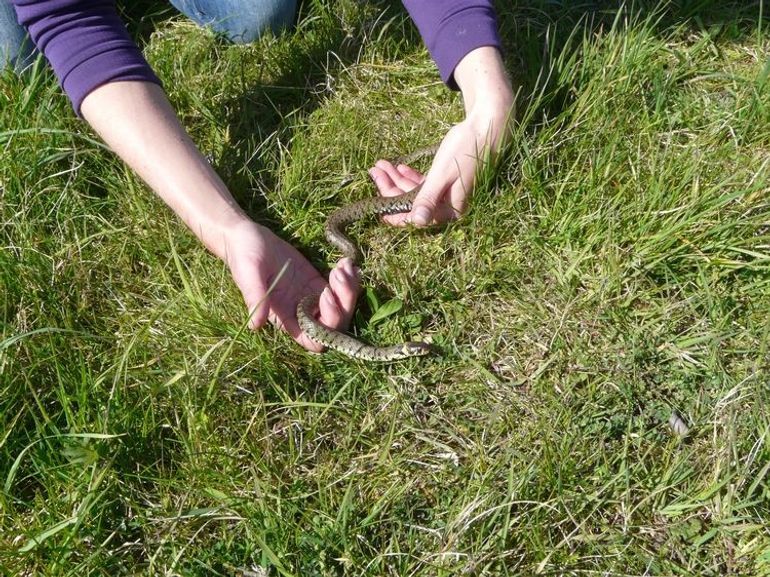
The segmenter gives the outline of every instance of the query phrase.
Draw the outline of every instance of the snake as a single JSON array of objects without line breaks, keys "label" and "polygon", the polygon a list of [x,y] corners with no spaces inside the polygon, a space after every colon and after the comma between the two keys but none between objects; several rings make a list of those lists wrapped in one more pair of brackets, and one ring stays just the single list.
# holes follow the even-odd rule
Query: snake
[{"label": "snake", "polygon": [[[303,298],[299,303],[297,309],[297,317],[300,327],[310,340],[327,348],[332,349],[355,359],[370,361],[386,362],[427,355],[433,350],[428,343],[419,341],[406,342],[387,346],[376,346],[365,343],[347,334],[327,327],[316,320],[314,313],[318,306],[320,293],[313,293]],[[410,212],[421,185],[399,196],[389,197],[372,197],[349,204],[334,211],[325,221],[324,232],[327,241],[338,249],[343,255],[352,259],[354,263],[360,263],[362,259],[361,252],[345,233],[344,228],[352,222],[366,218]]]}]

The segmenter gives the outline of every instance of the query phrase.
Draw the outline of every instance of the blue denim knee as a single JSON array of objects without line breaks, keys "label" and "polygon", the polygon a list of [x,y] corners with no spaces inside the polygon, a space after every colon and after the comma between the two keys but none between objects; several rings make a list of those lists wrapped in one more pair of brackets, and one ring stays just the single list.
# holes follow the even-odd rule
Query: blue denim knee
[{"label": "blue denim knee", "polygon": [[297,0],[171,0],[172,4],[181,12],[200,25],[211,29],[236,43],[248,43],[257,39],[268,30],[276,33],[291,26],[295,19],[297,8]]},{"label": "blue denim knee", "polygon": [[13,7],[8,0],[0,0],[0,70],[9,65],[17,70],[21,70],[30,64],[34,58],[34,48],[23,27],[18,24],[16,14]]}]

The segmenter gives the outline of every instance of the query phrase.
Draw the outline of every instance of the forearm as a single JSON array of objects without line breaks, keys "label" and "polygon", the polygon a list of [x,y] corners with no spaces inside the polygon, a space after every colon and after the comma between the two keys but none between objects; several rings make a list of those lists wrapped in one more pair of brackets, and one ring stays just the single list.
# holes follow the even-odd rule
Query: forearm
[{"label": "forearm", "polygon": [[476,49],[467,54],[458,64],[454,72],[454,76],[463,96],[464,106],[468,117],[475,115],[483,119],[490,124],[491,136],[495,137],[507,124],[512,114],[515,102],[514,93],[499,50],[495,47],[485,46]]},{"label": "forearm", "polygon": [[216,256],[226,260],[225,233],[234,226],[248,220],[224,184],[184,130],[161,88],[153,83],[129,81],[104,84],[87,95],[81,106],[82,115],[104,140],[168,205]]}]

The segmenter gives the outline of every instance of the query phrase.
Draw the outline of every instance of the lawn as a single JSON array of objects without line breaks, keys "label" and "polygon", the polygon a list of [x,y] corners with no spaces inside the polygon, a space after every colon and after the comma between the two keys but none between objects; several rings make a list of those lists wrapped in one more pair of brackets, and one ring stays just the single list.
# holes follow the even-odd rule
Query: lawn
[{"label": "lawn", "polygon": [[[439,230],[415,231],[356,225],[367,289],[351,330],[367,341],[385,343],[429,337],[439,351],[434,357],[381,365],[353,361],[334,353],[312,356],[273,329],[249,332],[239,293],[226,272],[148,189],[77,119],[43,62],[23,78],[5,72],[0,81],[0,574],[29,576],[100,575],[259,576],[770,575],[770,21],[763,1],[580,2],[498,1],[507,62],[520,96],[511,146],[480,178],[470,210],[461,220]],[[144,1],[124,8],[126,18],[189,131],[249,213],[295,244],[323,271],[337,258],[321,233],[326,214],[347,202],[375,194],[365,171],[376,159],[404,154],[437,141],[463,114],[460,96],[445,89],[401,4],[388,0],[307,0],[295,31],[248,46],[230,46],[156,2]],[[678,414],[690,432],[678,435],[668,423]]]}]

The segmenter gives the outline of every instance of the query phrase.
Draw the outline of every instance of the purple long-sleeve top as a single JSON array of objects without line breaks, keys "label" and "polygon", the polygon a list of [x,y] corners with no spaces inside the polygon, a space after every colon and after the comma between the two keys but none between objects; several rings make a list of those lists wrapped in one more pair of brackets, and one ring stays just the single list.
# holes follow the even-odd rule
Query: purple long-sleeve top
[{"label": "purple long-sleeve top", "polygon": [[[11,0],[15,7],[20,24],[26,27],[33,41],[49,60],[60,82],[78,113],[83,100],[92,90],[105,83],[123,80],[141,80],[160,83],[126,30],[117,13],[114,0]],[[442,78],[450,87],[455,88],[453,73],[458,62],[473,49],[483,46],[500,46],[492,0],[402,0],[418,28],[437,65]]]}]

